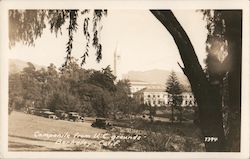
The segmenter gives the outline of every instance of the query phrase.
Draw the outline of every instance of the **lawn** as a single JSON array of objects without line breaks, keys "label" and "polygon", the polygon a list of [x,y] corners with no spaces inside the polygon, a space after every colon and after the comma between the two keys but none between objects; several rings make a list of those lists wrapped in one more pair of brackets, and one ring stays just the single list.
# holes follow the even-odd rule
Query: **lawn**
[{"label": "lawn", "polygon": [[82,122],[74,122],[59,120],[55,120],[19,112],[13,111],[9,117],[9,150],[12,151],[140,151],[204,151],[204,145],[201,141],[201,135],[199,129],[192,123],[176,123],[172,124],[168,122],[158,121],[153,122],[141,119],[125,120],[113,121],[115,126],[107,130],[91,127],[93,119]]},{"label": "lawn", "polygon": [[[80,134],[87,135],[84,137],[93,136],[97,133],[105,133],[106,130],[91,127],[91,122],[74,122],[59,120],[55,120],[19,112],[13,111],[9,117],[9,150],[16,151],[23,150],[22,147],[28,147],[30,151],[58,150],[71,150],[73,145],[67,144],[55,144],[59,137],[48,137],[54,134],[70,134],[70,138],[64,137],[64,139],[71,141],[74,137],[74,135]],[[84,139],[88,141],[90,140],[94,142],[98,142],[98,140],[95,141],[91,138]],[[94,148],[101,151],[99,146]],[[80,138],[83,139],[83,136]],[[79,137],[75,138],[79,139]]]}]

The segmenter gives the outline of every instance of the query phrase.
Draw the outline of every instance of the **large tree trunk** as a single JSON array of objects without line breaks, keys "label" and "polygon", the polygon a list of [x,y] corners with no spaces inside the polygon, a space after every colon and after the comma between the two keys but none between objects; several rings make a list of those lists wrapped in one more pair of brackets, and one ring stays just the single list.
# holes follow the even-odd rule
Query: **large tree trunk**
[{"label": "large tree trunk", "polygon": [[222,18],[225,19],[226,30],[225,35],[226,40],[227,38],[228,46],[228,56],[226,62],[228,72],[229,70],[228,77],[228,86],[229,100],[228,105],[229,109],[228,124],[229,132],[226,137],[227,139],[227,150],[233,152],[239,152],[240,150],[240,139],[241,117],[241,77],[242,55],[242,11],[240,10],[236,10],[232,11],[228,10],[229,11],[223,11]]},{"label": "large tree trunk", "polygon": [[[219,85],[217,81],[208,81],[202,69],[190,40],[186,33],[174,15],[170,10],[150,10],[153,14],[164,26],[168,30],[172,36],[178,48],[181,57],[184,64],[184,68],[182,68],[184,73],[187,77],[191,85],[192,90],[196,99],[198,105],[199,113],[200,124],[199,125],[203,133],[206,150],[212,152],[216,152],[225,151],[225,139],[223,127],[222,113],[221,110],[222,104]],[[205,142],[205,137],[217,137],[219,141],[213,142]]]}]

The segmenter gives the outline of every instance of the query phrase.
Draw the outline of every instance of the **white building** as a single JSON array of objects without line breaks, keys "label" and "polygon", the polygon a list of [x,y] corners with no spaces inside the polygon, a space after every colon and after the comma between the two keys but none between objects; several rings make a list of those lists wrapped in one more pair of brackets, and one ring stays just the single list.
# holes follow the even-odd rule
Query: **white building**
[{"label": "white building", "polygon": [[[133,92],[133,97],[141,104],[146,104],[154,107],[155,106],[159,107],[162,106],[170,106],[171,104],[170,98],[172,96],[166,92],[164,87],[157,87],[151,86],[147,87],[146,87],[134,93]],[[184,92],[180,95],[182,95],[182,102],[181,106],[183,107],[190,106],[196,106],[196,102],[192,92]]]},{"label": "white building", "polygon": [[182,95],[182,102],[181,106],[197,106],[197,105],[196,101],[192,92],[183,92]]},{"label": "white building", "polygon": [[148,82],[140,81],[130,81],[130,90],[132,95],[136,92],[137,92],[143,89],[151,86],[153,84],[146,83]]},{"label": "white building", "polygon": [[169,101],[168,97],[168,93],[163,90],[165,89],[159,88],[145,88],[139,91],[134,93],[134,98],[141,104],[146,104],[152,106],[156,106],[161,107],[159,106],[164,106],[168,105],[168,101]]}]

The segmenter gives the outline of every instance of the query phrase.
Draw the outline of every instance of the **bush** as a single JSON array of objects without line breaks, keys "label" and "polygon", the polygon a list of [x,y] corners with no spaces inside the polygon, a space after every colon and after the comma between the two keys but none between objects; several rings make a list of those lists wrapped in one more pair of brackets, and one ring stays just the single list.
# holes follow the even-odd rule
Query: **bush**
[{"label": "bush", "polygon": [[141,140],[140,143],[141,146],[140,147],[141,150],[139,151],[143,151],[152,152],[150,151],[158,152],[162,152],[167,151],[167,149],[166,145],[168,144],[170,137],[170,136],[164,134],[152,132],[147,132],[145,136],[147,136]]}]

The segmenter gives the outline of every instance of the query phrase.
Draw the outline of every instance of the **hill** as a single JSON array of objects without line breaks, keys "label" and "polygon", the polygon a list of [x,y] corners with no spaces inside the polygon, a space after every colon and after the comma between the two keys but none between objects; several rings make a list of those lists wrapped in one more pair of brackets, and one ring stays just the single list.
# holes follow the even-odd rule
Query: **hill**
[{"label": "hill", "polygon": [[[19,72],[21,72],[23,69],[24,68],[28,66],[27,61],[23,61],[18,59],[9,59],[9,73],[11,74]],[[32,63],[35,67],[37,69],[45,68],[45,66],[43,66]]]},{"label": "hill", "polygon": [[[166,70],[154,69],[153,70],[143,71],[130,71],[126,74],[123,75],[123,78],[128,79],[131,81],[142,81],[150,83],[155,84],[165,85],[168,78],[171,72],[171,71]],[[186,76],[182,73],[180,72],[176,72],[177,77],[180,82],[184,87],[186,89],[190,89],[190,85],[188,80]]]}]

